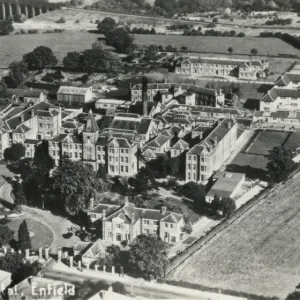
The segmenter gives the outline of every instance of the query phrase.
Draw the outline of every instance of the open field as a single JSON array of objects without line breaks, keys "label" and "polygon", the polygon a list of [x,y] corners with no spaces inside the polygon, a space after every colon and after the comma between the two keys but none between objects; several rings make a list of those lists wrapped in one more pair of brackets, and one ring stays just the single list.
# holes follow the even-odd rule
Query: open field
[{"label": "open field", "polygon": [[257,48],[259,55],[265,56],[272,55],[270,56],[287,55],[293,55],[298,56],[300,55],[300,51],[279,39],[275,38],[269,38],[247,37],[243,38],[233,37],[225,37],[201,36],[197,37],[191,36],[163,35],[135,35],[135,43],[140,46],[148,46],[152,44],[165,46],[171,45],[180,50],[182,46],[187,46],[189,52],[210,53],[228,53],[227,48],[232,46],[234,50],[234,54],[250,54],[250,49]]},{"label": "open field", "polygon": [[283,300],[289,292],[293,291],[300,280],[300,254],[299,250],[300,244],[299,236],[300,232],[300,205],[299,198],[300,188],[299,184],[300,173],[297,173],[294,177],[277,190],[271,193],[269,197],[256,205],[213,239],[178,268],[170,277],[175,280],[181,280],[209,286],[271,296],[276,296]]},{"label": "open field", "polygon": [[92,44],[96,41],[99,35],[86,32],[65,32],[61,33],[35,34],[0,36],[0,67],[4,68],[8,66],[11,62],[16,61],[20,61],[23,55],[31,51],[38,46],[47,46],[51,48],[61,64],[62,59],[68,52],[75,51],[83,51],[87,49],[90,49]]},{"label": "open field", "polygon": [[258,134],[244,152],[249,154],[262,155],[268,155],[270,150],[271,150],[275,147],[279,147],[284,143],[288,136],[288,132],[268,131],[262,131],[258,133]]}]

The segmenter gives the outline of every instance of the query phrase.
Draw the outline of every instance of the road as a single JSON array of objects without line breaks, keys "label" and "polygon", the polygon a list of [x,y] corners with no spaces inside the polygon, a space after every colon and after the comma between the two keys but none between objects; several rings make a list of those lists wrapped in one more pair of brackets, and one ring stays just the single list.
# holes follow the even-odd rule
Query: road
[{"label": "road", "polygon": [[44,277],[46,278],[60,280],[68,282],[73,284],[77,284],[86,280],[104,280],[109,283],[113,283],[117,281],[123,282],[127,290],[137,297],[151,299],[163,299],[198,300],[241,300],[244,298],[241,298],[213,293],[204,292],[196,290],[188,289],[183,288],[164,284],[152,283],[128,277],[120,277],[117,275],[111,275],[111,274],[85,270],[79,274],[54,270],[48,270],[48,269],[44,271]]}]

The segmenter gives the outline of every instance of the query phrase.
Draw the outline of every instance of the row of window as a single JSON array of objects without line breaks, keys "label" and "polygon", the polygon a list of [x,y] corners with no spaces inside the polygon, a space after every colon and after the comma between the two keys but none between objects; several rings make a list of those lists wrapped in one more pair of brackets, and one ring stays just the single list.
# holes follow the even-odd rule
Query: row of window
[{"label": "row of window", "polygon": [[[197,155],[187,155],[187,160],[189,160],[192,161],[190,160],[197,161]],[[203,156],[200,157],[200,162],[205,162],[205,157]]]},{"label": "row of window", "polygon": [[143,220],[143,223],[146,225],[158,225],[158,221],[154,220]]},{"label": "row of window", "polygon": [[73,144],[63,144],[62,147],[63,145],[63,149],[76,149],[74,150],[78,149],[82,149],[82,145],[80,144],[74,144],[74,146],[73,148]]},{"label": "row of window", "polygon": [[[196,175],[194,172],[193,174],[189,173],[187,174],[187,178],[188,180],[192,180],[196,181]],[[204,181],[205,180],[205,176],[203,175],[201,175],[200,178],[201,181]]]},{"label": "row of window", "polygon": [[[121,154],[125,154],[123,153],[128,154],[129,153],[129,149],[126,149],[120,148],[120,152]],[[114,154],[114,153],[118,153],[119,151],[118,149],[112,148],[114,149],[110,148],[108,152]]]},{"label": "row of window", "polygon": [[[114,162],[118,162],[118,157],[109,156],[108,161],[114,163]],[[121,163],[123,162],[127,163],[129,162],[129,158],[127,157],[120,157],[120,161]]]},{"label": "row of window", "polygon": [[[129,170],[128,166],[120,166],[120,172],[123,173],[128,173],[129,171]],[[110,164],[109,168],[112,173],[117,172],[118,172],[118,166],[111,166]]]},{"label": "row of window", "polygon": [[39,128],[45,128],[50,129],[51,128],[51,124],[47,123],[39,123]]}]

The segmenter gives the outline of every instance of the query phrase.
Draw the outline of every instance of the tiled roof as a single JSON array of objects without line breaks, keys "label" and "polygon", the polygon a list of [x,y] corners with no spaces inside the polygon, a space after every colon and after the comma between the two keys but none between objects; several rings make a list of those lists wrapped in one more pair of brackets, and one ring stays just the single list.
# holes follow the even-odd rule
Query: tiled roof
[{"label": "tiled roof", "polygon": [[29,127],[23,124],[19,126],[18,125],[17,129],[14,130],[14,133],[24,133],[29,131],[30,129]]},{"label": "tiled roof", "polygon": [[97,240],[97,241],[93,243],[91,247],[88,248],[86,252],[82,254],[82,257],[93,258],[97,258],[103,256],[106,251],[106,249],[108,245],[106,242],[100,239]]},{"label": "tiled roof", "polygon": [[296,73],[286,73],[278,79],[275,84],[275,85],[280,86],[286,86],[290,83],[293,82],[300,83],[300,74]]},{"label": "tiled roof", "polygon": [[200,155],[204,149],[204,146],[199,144],[196,145],[191,149],[188,151],[188,154],[195,155]]},{"label": "tiled roof", "polygon": [[31,144],[35,145],[39,143],[40,141],[41,140],[31,139],[27,139],[23,142],[26,144]]},{"label": "tiled roof", "polygon": [[86,242],[80,241],[76,243],[73,248],[74,251],[83,252],[85,252],[88,248],[92,246],[92,243],[90,242]]},{"label": "tiled roof", "polygon": [[261,98],[261,101],[266,102],[271,102],[275,101],[278,97],[287,97],[296,98],[300,98],[300,90],[298,89],[294,89],[278,88],[274,87],[265,95]]},{"label": "tiled roof", "polygon": [[[91,109],[90,110],[88,114],[87,121],[85,128],[85,131],[89,132],[93,132],[93,133],[98,131],[99,129],[99,128],[96,121],[95,120],[94,115]],[[88,127],[88,126],[90,122],[90,127]]]},{"label": "tiled roof", "polygon": [[149,130],[152,120],[153,119],[147,118],[142,118],[138,126],[137,131],[138,134],[147,134],[147,133]]},{"label": "tiled roof", "polygon": [[142,156],[146,158],[156,158],[156,154],[150,149],[149,148],[147,149],[146,150],[142,152]]},{"label": "tiled roof", "polygon": [[189,146],[189,144],[183,140],[181,139],[177,141],[172,147],[172,149],[183,150],[187,149]]},{"label": "tiled roof", "polygon": [[61,134],[57,135],[54,137],[49,140],[55,142],[60,142],[67,136],[69,135],[67,134]]},{"label": "tiled roof", "polygon": [[111,125],[111,128],[116,129],[131,130],[135,131],[138,128],[139,124],[139,120],[135,121],[130,120],[126,120],[114,119]]},{"label": "tiled roof", "polygon": [[68,134],[66,137],[61,140],[62,143],[75,144],[81,144],[82,142],[79,137],[76,136],[71,134]]},{"label": "tiled roof", "polygon": [[138,114],[134,113],[119,113],[115,115],[118,117],[129,118],[133,118],[140,119],[140,116]]},{"label": "tiled roof", "polygon": [[104,210],[106,211],[106,215],[108,215],[112,212],[119,208],[119,206],[115,205],[104,204],[100,204],[90,210],[89,213],[91,213],[102,214]]},{"label": "tiled roof", "polygon": [[127,148],[131,148],[131,145],[127,139],[123,138],[114,138],[109,142],[108,147],[112,147]]}]

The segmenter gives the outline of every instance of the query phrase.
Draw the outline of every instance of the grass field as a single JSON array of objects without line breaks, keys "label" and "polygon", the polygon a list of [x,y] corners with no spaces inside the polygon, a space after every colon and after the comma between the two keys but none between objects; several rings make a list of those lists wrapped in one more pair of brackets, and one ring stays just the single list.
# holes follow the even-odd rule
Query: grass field
[{"label": "grass field", "polygon": [[244,152],[249,154],[262,155],[268,155],[270,150],[271,150],[275,147],[280,147],[288,137],[288,133],[286,132],[270,131],[261,131],[245,150]]},{"label": "grass field", "polygon": [[293,132],[289,137],[289,138],[284,145],[285,148],[292,151],[296,150],[299,146],[300,148],[300,132]]},{"label": "grass field", "polygon": [[64,32],[62,33],[40,34],[13,35],[5,36],[0,36],[0,67],[4,68],[8,66],[11,62],[16,61],[22,60],[23,55],[31,51],[38,46],[42,46],[41,45],[50,47],[61,63],[63,57],[69,52],[74,51],[82,51],[87,49],[91,49],[91,45],[96,41],[99,35],[86,32]]},{"label": "grass field", "polygon": [[273,38],[269,38],[247,37],[243,38],[231,37],[222,37],[202,36],[198,37],[188,36],[166,35],[135,35],[135,44],[142,46],[148,46],[152,44],[165,46],[171,45],[179,49],[183,46],[187,46],[189,52],[210,53],[228,53],[227,48],[232,46],[234,50],[234,54],[250,54],[250,49],[257,48],[259,55],[266,55],[277,56],[282,54],[289,55],[300,55],[300,51],[279,39]]},{"label": "grass field", "polygon": [[[34,233],[34,235],[31,239],[32,247],[33,249],[37,249],[40,247],[45,247],[46,244],[50,246],[53,240],[53,236],[49,228],[48,228],[44,225],[41,223],[29,218],[26,218],[27,226],[28,226],[28,230]],[[7,225],[10,229],[14,231],[14,238],[17,242],[18,238],[18,229],[21,223],[23,222],[24,218],[19,218],[17,219],[13,219],[7,223]]]},{"label": "grass field", "polygon": [[300,244],[300,205],[299,198],[300,188],[299,184],[300,172],[296,176],[275,192],[271,193],[267,199],[258,204],[246,213],[185,262],[170,276],[175,280],[182,280],[209,286],[271,296],[277,296],[284,300],[289,292],[293,291],[300,280],[300,254],[299,250]]}]

